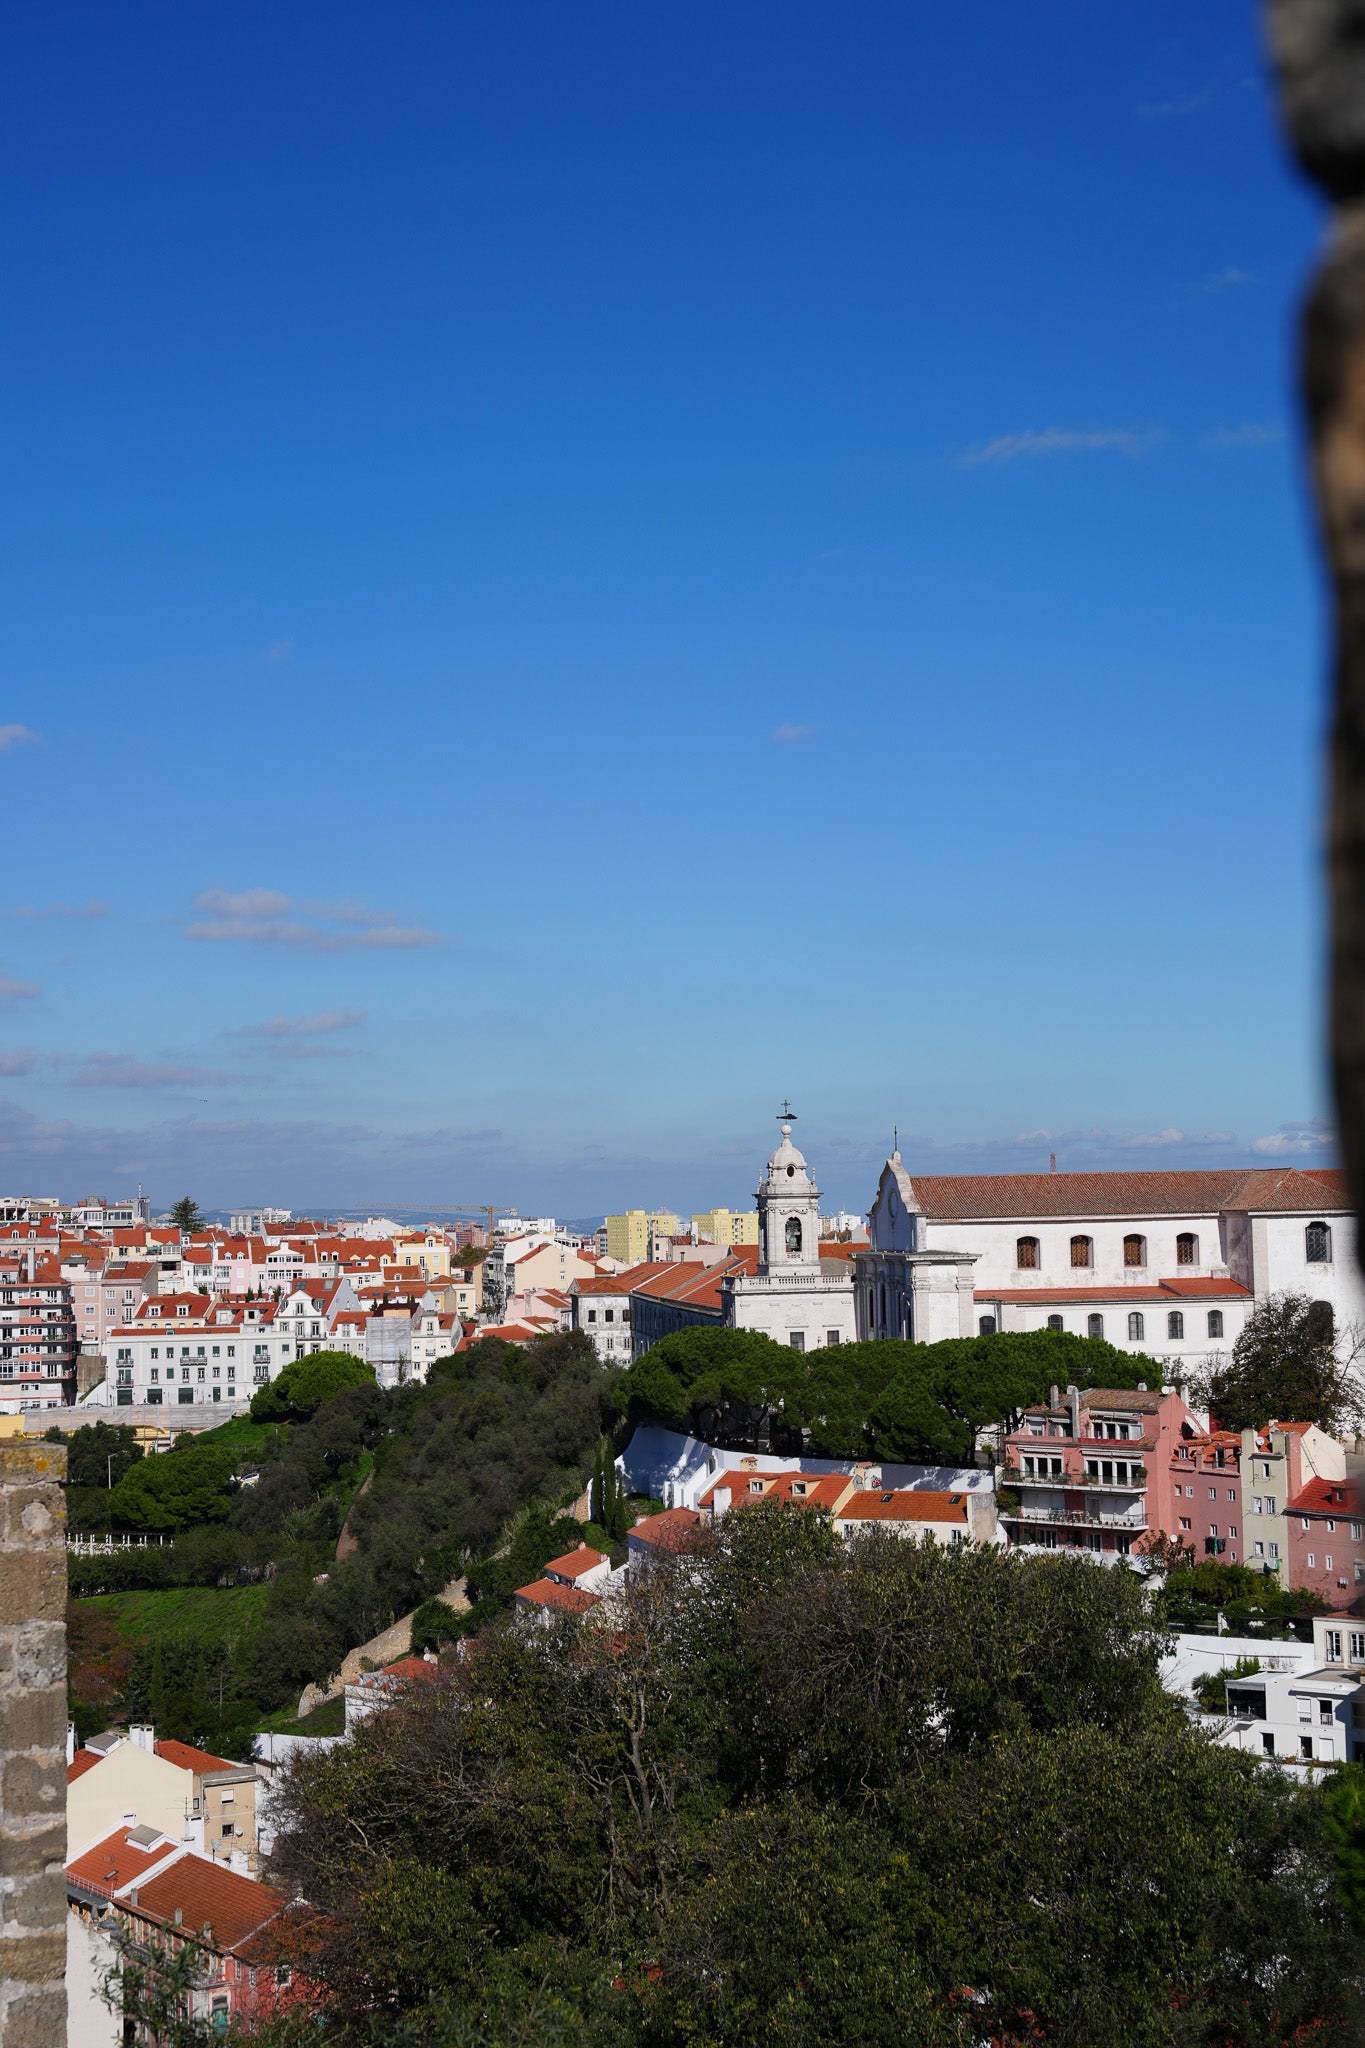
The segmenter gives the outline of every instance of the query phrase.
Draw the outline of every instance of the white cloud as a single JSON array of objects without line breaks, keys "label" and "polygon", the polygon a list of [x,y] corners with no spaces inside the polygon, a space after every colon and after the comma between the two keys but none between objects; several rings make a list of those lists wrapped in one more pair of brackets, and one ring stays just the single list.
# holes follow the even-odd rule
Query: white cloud
[{"label": "white cloud", "polygon": [[1224,450],[1265,447],[1278,444],[1285,439],[1285,428],[1276,422],[1248,422],[1232,428],[1218,428],[1201,437],[1199,447],[1209,450]]},{"label": "white cloud", "polygon": [[367,1013],[358,1007],[317,1012],[292,1018],[279,1013],[257,1025],[242,1027],[240,1035],[264,1038],[273,1041],[316,1037],[355,1027],[364,1021]]},{"label": "white cloud", "polygon": [[783,722],[773,729],[771,737],[774,741],[784,744],[794,744],[799,743],[813,736],[817,729],[812,725]]},{"label": "white cloud", "polygon": [[1183,117],[1207,105],[1215,96],[1211,90],[1183,92],[1161,101],[1139,103],[1137,110],[1139,118],[1146,120],[1161,120]]},{"label": "white cloud", "polygon": [[32,1072],[37,1063],[39,1056],[34,1049],[27,1047],[18,1047],[0,1052],[0,1076],[21,1076]]},{"label": "white cloud", "polygon": [[1336,1132],[1326,1119],[1315,1119],[1307,1122],[1294,1122],[1282,1124],[1273,1132],[1252,1140],[1251,1150],[1260,1155],[1275,1158],[1304,1156],[1331,1157],[1336,1153]]},{"label": "white cloud", "polygon": [[82,1056],[74,1063],[77,1070],[71,1077],[72,1086],[130,1089],[179,1089],[239,1081],[241,1077],[226,1072],[168,1061],[148,1062],[131,1055],[96,1052]]},{"label": "white cloud", "polygon": [[95,920],[107,915],[108,905],[101,900],[92,899],[81,906],[59,900],[43,906],[21,904],[2,914],[15,920],[29,922],[42,922],[59,919]]},{"label": "white cloud", "polygon": [[0,974],[0,1009],[12,1009],[18,1002],[36,999],[41,993],[40,986],[29,981]]},{"label": "white cloud", "polygon": [[444,944],[443,936],[416,925],[399,923],[397,913],[377,911],[353,898],[334,903],[299,903],[278,891],[259,889],[234,892],[213,888],[196,897],[193,909],[206,914],[184,926],[183,937],[202,943],[245,943],[306,953],[334,953],[352,950],[410,950]]},{"label": "white cloud", "polygon": [[0,725],[0,753],[7,752],[26,744],[37,743],[40,736],[24,724],[12,723]]},{"label": "white cloud", "polygon": [[1030,429],[997,437],[978,448],[967,451],[959,459],[960,466],[1002,466],[1015,461],[1068,452],[1119,452],[1131,458],[1139,457],[1165,437],[1165,429],[1136,430],[1125,428],[1074,430],[1051,427],[1041,430]]},{"label": "white cloud", "polygon": [[1232,266],[1226,266],[1204,279],[1202,288],[1207,293],[1214,294],[1248,287],[1256,282],[1255,273]]}]

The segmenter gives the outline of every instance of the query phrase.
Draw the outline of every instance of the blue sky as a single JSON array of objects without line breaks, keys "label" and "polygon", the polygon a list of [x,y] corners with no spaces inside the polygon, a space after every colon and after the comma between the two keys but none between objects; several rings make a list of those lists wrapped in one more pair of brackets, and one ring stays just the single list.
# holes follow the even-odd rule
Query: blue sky
[{"label": "blue sky", "polygon": [[632,1202],[742,1201],[787,1092],[830,1199],[865,1208],[894,1123],[922,1170],[1319,1158],[1325,1151],[1317,805],[1324,710],[1322,605],[1294,425],[1294,311],[1323,223],[1279,145],[1252,10],[1167,0],[940,9],[771,2],[187,8],[57,6],[15,19],[1,91],[6,488],[0,506],[0,785],[9,861],[0,937],[0,1182],[68,1195],[145,1183],[155,1202],[507,1202],[575,1216]]}]

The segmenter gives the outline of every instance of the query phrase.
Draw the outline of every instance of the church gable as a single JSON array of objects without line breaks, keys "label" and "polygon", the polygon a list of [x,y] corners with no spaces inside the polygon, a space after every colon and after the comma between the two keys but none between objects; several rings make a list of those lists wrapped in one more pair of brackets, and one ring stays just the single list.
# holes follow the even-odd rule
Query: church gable
[{"label": "church gable", "polygon": [[923,1212],[908,1174],[896,1152],[885,1164],[869,1216],[870,1245],[873,1250],[907,1252],[919,1249],[918,1226]]}]

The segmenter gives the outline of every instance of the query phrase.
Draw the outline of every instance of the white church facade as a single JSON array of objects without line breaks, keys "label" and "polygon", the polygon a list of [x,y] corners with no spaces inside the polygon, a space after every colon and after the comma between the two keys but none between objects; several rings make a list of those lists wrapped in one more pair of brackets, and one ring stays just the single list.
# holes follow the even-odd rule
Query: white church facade
[{"label": "white church facade", "polygon": [[1332,1170],[1275,1168],[985,1175],[911,1175],[897,1148],[882,1169],[868,1217],[867,1245],[820,1246],[819,1190],[783,1112],[780,1144],[768,1160],[756,1191],[760,1240],[701,1263],[644,1265],[620,1277],[629,1290],[632,1355],[637,1358],[665,1333],[694,1324],[752,1329],[802,1351],[882,1337],[920,1342],[1052,1327],[1151,1355],[1178,1369],[1230,1351],[1255,1304],[1274,1292],[1298,1292],[1329,1308],[1337,1330],[1365,1332],[1365,1290],[1356,1261],[1356,1227],[1342,1178]]}]

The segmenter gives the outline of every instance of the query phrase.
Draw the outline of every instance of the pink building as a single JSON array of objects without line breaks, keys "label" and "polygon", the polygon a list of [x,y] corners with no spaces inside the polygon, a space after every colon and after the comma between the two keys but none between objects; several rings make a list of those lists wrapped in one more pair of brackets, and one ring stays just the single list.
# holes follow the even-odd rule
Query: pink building
[{"label": "pink building", "polygon": [[1346,1608],[1365,1591],[1365,1506],[1358,1481],[1347,1476],[1337,1480],[1313,1477],[1289,1500],[1286,1512],[1290,1585],[1317,1592],[1334,1609]]},{"label": "pink building", "polygon": [[1088,1551],[1110,1562],[1148,1548],[1161,1531],[1177,1529],[1184,1510],[1184,1489],[1177,1507],[1173,1478],[1176,1447],[1201,1434],[1195,1418],[1181,1396],[1173,1392],[1093,1388],[1082,1391],[1071,1385],[1062,1395],[1054,1387],[1048,1403],[1026,1411],[1021,1427],[1007,1436],[1000,1486],[1017,1497],[1017,1505],[1001,1508],[1001,1516],[1012,1542],[1031,1549]]}]

